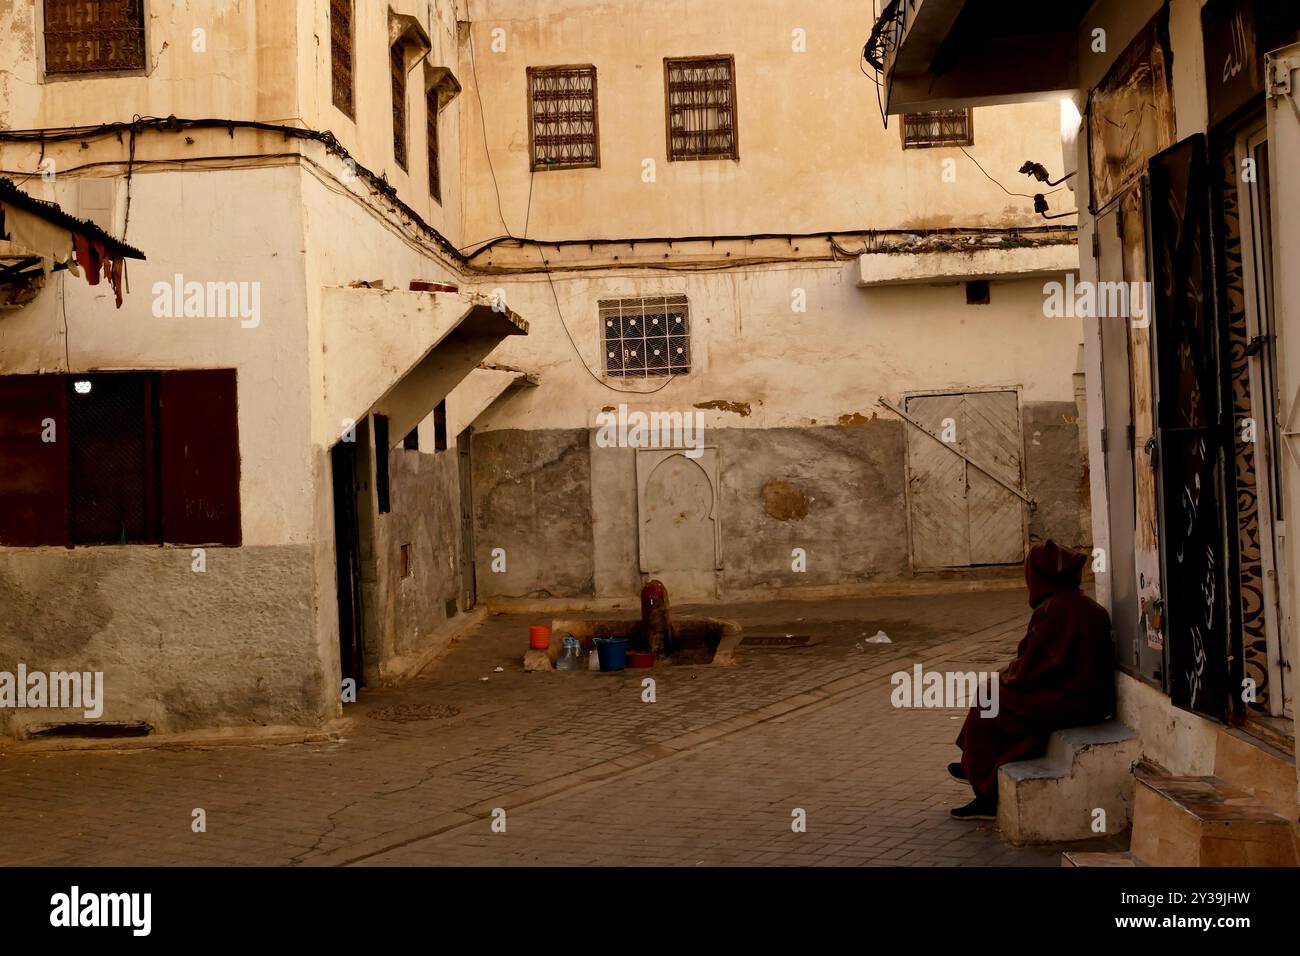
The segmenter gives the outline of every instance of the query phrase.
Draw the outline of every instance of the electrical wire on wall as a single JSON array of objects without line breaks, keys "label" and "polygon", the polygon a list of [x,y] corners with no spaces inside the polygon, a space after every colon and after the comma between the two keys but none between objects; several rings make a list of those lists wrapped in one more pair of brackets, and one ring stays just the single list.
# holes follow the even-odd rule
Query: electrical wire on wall
[{"label": "electrical wire on wall", "polygon": [[64,334],[65,366],[65,371],[70,373],[71,369],[70,363],[69,332],[66,305],[66,283],[67,271],[65,270],[60,273],[60,283],[59,294]]},{"label": "electrical wire on wall", "polygon": [[[494,186],[499,217],[506,233],[504,237],[528,245],[527,233],[531,220],[531,210],[537,169],[531,169],[523,235],[518,237],[512,234],[505,218],[500,188],[491,154],[487,133],[485,115],[476,63],[472,24],[468,36],[471,66],[487,163]],[[588,365],[565,319],[552,272],[543,247],[539,244],[532,243],[538,250],[542,268],[548,282],[556,310],[556,315],[579,363],[591,378],[606,389],[623,394],[653,394],[667,388],[677,377],[670,374],[662,384],[647,390],[623,388],[610,384]]]}]

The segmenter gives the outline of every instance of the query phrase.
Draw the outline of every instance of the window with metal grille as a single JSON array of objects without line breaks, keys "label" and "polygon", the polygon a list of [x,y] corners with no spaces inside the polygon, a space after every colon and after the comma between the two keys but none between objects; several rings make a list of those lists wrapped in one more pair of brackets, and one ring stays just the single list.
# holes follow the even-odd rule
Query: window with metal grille
[{"label": "window with metal grille", "polygon": [[611,376],[642,376],[687,374],[691,369],[691,364],[688,299],[682,295],[600,300],[599,311],[603,334],[606,373]]},{"label": "window with metal grille", "polygon": [[531,170],[587,168],[599,166],[599,143],[596,70],[592,65],[528,68],[531,110]]},{"label": "window with metal grille", "polygon": [[404,170],[408,170],[407,149],[407,132],[406,109],[407,94],[406,77],[407,77],[404,44],[399,42],[390,46],[390,62],[392,82],[392,96],[394,157],[398,165]]},{"label": "window with metal grille", "polygon": [[736,121],[736,94],[733,57],[729,56],[665,58],[666,90],[667,139],[669,161],[726,159],[739,160]]},{"label": "window with metal grille", "polygon": [[239,545],[241,541],[236,379],[233,369],[0,376],[0,460],[17,466],[0,470],[0,546],[57,546],[154,543]]},{"label": "window with metal grille", "polygon": [[902,126],[903,148],[924,148],[950,146],[973,146],[973,135],[970,109],[942,110],[904,114]]},{"label": "window with metal grille", "polygon": [[437,89],[430,89],[426,94],[427,140],[429,186],[431,196],[438,204],[442,202],[440,167],[440,149],[438,124],[439,118],[439,98]]},{"label": "window with metal grille", "polygon": [[144,37],[144,0],[44,0],[45,54],[45,72],[52,75],[140,71],[145,68]]},{"label": "window with metal grille", "polygon": [[333,104],[350,118],[355,118],[354,95],[353,38],[353,0],[331,0],[330,13],[332,92]]}]

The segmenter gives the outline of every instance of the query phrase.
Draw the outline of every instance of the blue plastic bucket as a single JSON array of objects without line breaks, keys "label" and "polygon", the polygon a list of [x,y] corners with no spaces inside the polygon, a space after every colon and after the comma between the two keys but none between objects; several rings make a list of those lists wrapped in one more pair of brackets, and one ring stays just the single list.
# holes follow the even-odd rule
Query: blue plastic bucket
[{"label": "blue plastic bucket", "polygon": [[601,672],[625,670],[627,642],[627,638],[609,637],[607,638],[596,638],[594,642],[597,650]]}]

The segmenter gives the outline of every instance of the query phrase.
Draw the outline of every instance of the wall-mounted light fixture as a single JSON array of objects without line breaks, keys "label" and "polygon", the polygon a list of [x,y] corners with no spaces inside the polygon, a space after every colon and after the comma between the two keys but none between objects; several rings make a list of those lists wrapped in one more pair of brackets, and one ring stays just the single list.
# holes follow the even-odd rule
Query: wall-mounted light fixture
[{"label": "wall-mounted light fixture", "polygon": [[1050,178],[1050,174],[1045,166],[1033,161],[1026,161],[1019,170],[1020,173],[1027,175],[1049,186],[1057,186],[1076,174],[1074,172],[1069,173],[1054,182]]},{"label": "wall-mounted light fixture", "polygon": [[1034,206],[1035,212],[1039,213],[1044,219],[1053,219],[1069,217],[1077,214],[1077,210],[1059,214],[1048,214],[1049,206],[1044,194],[1039,193],[1034,196]]}]

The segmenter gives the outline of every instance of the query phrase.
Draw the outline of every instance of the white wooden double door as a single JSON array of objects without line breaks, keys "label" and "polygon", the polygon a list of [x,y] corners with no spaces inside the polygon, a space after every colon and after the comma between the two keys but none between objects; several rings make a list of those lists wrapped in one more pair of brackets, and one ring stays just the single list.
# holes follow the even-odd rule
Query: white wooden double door
[{"label": "white wooden double door", "polygon": [[1023,449],[1018,392],[1009,390],[909,396],[906,400],[907,415],[928,432],[906,423],[909,519],[913,568],[933,569],[1019,563],[1025,558],[1026,520],[1025,501],[1006,486],[1023,489]]}]

